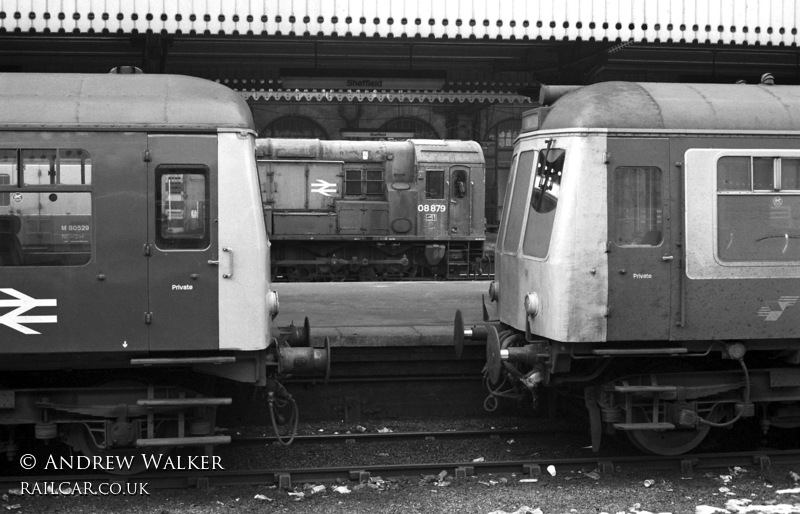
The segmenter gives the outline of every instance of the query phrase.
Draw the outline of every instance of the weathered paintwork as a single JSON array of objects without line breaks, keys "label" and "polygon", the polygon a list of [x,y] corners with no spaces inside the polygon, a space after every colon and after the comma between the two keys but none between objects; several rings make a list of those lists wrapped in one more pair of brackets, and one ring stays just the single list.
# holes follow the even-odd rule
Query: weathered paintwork
[{"label": "weathered paintwork", "polygon": [[[594,141],[586,150],[568,148],[561,194],[548,257],[541,262],[497,248],[500,320],[522,331],[528,321],[534,335],[565,342],[656,341],[695,341],[743,338],[778,340],[795,336],[800,329],[800,318],[789,316],[764,316],[769,309],[793,309],[792,297],[800,295],[800,267],[797,263],[755,263],[733,266],[721,263],[716,255],[716,158],[743,150],[747,155],[781,155],[788,158],[800,155],[796,136],[800,123],[800,88],[757,85],[603,83],[575,89],[561,97],[547,112],[540,131],[524,133],[518,141],[515,156],[529,148],[543,148],[546,140],[554,139],[560,147],[569,134],[576,140]],[[614,244],[613,195],[615,169],[626,166],[651,166],[661,170],[663,240],[656,246],[621,247]],[[605,284],[584,283],[578,298],[569,294],[575,269],[603,271]],[[541,312],[534,318],[527,319],[522,300],[529,291],[536,291],[541,300]],[[602,313],[602,319],[591,316],[565,318],[563,310],[575,303],[591,306],[595,315]],[[558,262],[552,258],[576,246],[591,254],[591,245],[602,247],[604,255],[599,261],[587,254],[574,253]],[[602,215],[602,225],[582,228],[583,223]],[[574,181],[593,186],[579,193],[570,187]],[[565,207],[571,198],[580,198],[573,211]],[[576,151],[582,152],[579,164],[573,158]],[[551,305],[557,297],[562,307]],[[578,239],[588,238],[588,247]]]},{"label": "weathered paintwork", "polygon": [[[329,276],[343,277],[357,269],[364,276],[377,272],[412,277],[422,266],[436,266],[444,254],[449,266],[442,266],[437,275],[449,274],[449,267],[474,265],[473,259],[481,259],[485,228],[483,208],[485,197],[485,164],[480,146],[476,142],[443,140],[376,141],[324,141],[313,139],[258,139],[257,153],[267,227],[271,235],[276,275],[307,273],[318,278]],[[454,271],[454,275],[467,275],[467,269]]]},{"label": "weathered paintwork", "polygon": [[[582,395],[589,414],[593,449],[598,450],[602,434],[623,431],[639,449],[666,456],[689,452],[702,442],[711,426],[730,427],[744,419],[758,416],[761,427],[797,427],[796,410],[800,395],[800,339],[800,212],[800,87],[760,85],[633,84],[616,82],[555,91],[556,103],[531,112],[515,145],[514,163],[498,239],[496,277],[489,294],[497,300],[501,326],[491,326],[487,335],[487,373],[490,380],[503,378],[536,394],[536,385],[551,385]],[[525,233],[541,236],[526,248]]]}]

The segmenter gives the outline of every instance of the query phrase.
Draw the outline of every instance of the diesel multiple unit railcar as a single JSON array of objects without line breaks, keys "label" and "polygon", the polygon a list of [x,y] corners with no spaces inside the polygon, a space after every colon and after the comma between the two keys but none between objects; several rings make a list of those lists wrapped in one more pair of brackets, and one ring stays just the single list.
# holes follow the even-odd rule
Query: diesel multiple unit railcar
[{"label": "diesel multiple unit railcar", "polygon": [[495,256],[496,276],[488,294],[495,303],[500,322],[464,331],[460,316],[456,316],[456,343],[459,350],[465,337],[486,337],[489,380],[497,385],[504,377],[521,391],[547,386],[571,389],[584,397],[589,414],[593,447],[598,449],[602,433],[623,432],[640,449],[659,454],[681,454],[697,447],[712,427],[731,426],[744,419],[758,420],[763,430],[800,425],[800,98],[800,86],[631,83],[611,82],[541,93],[542,106],[527,113],[516,146]]},{"label": "diesel multiple unit railcar", "polygon": [[230,437],[214,434],[215,407],[230,403],[230,399],[196,395],[178,379],[197,372],[268,387],[271,398],[288,396],[275,379],[286,372],[321,369],[328,363],[326,351],[277,345],[270,324],[277,311],[277,295],[270,290],[268,241],[263,220],[255,157],[255,131],[247,104],[229,89],[208,81],[180,76],[0,74],[0,391],[0,450],[10,456],[18,451],[17,439],[28,426],[38,440],[60,439],[89,455],[137,455],[142,449],[223,443]]},{"label": "diesel multiple unit railcar", "polygon": [[488,276],[492,265],[482,251],[485,238],[484,198],[485,166],[482,150],[476,142],[447,140],[369,141],[324,141],[313,139],[258,139],[257,157],[267,224],[271,241],[273,278],[284,280],[401,280],[417,278],[470,279]]}]

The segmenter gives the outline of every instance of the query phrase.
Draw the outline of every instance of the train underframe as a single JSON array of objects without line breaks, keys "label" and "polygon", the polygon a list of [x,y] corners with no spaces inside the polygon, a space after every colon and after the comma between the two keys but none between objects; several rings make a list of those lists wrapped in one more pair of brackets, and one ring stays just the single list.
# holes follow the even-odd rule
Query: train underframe
[{"label": "train underframe", "polygon": [[[757,421],[764,435],[773,427],[784,429],[800,427],[800,345],[795,341],[716,341],[657,344],[647,343],[568,344],[527,339],[524,333],[502,326],[489,325],[486,329],[473,327],[465,335],[474,339],[486,339],[487,364],[485,372],[492,403],[503,397],[531,397],[535,405],[544,390],[568,392],[575,397],[583,397],[588,414],[593,450],[599,449],[602,436],[623,432],[635,447],[645,452],[661,455],[679,455],[691,451],[701,443],[712,428],[727,428],[747,419]],[[456,345],[462,344],[456,334]]]},{"label": "train underframe", "polygon": [[273,237],[271,241],[272,269],[272,281],[339,281],[466,280],[487,279],[493,277],[493,254],[485,251],[483,240],[419,241],[373,240],[283,240]]},{"label": "train underframe", "polygon": [[[231,437],[216,427],[217,409],[234,404],[231,398],[214,395],[216,381],[229,379],[252,384],[255,393],[261,392],[280,442],[290,444],[294,436],[277,427],[277,419],[290,430],[297,431],[298,405],[281,383],[285,377],[297,375],[323,375],[326,382],[330,372],[330,343],[326,340],[324,348],[310,347],[308,319],[302,327],[283,327],[281,335],[267,350],[222,354],[142,358],[133,358],[130,362],[107,360],[105,369],[39,370],[23,359],[30,371],[3,371],[0,387],[0,453],[13,461],[32,447],[48,448],[47,458],[55,458],[66,449],[88,457],[89,469],[122,475],[152,470],[176,449],[189,455],[212,457],[214,446],[230,443]],[[79,368],[83,359],[77,358],[70,363]],[[60,447],[52,446],[54,442],[64,443]]]}]

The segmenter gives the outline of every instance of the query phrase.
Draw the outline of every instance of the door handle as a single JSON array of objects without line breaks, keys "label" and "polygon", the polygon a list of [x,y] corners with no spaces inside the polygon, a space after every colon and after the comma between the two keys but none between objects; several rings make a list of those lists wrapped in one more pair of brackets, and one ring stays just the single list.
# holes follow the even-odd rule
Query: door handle
[{"label": "door handle", "polygon": [[668,262],[673,260],[674,257],[671,255],[664,255],[666,256],[662,256],[662,261]]},{"label": "door handle", "polygon": [[[233,250],[229,247],[222,247],[222,252],[229,254],[229,265],[228,272],[222,274],[222,278],[228,279],[232,278],[234,273],[234,255]],[[220,262],[219,260],[207,260],[208,264],[218,266]]]}]

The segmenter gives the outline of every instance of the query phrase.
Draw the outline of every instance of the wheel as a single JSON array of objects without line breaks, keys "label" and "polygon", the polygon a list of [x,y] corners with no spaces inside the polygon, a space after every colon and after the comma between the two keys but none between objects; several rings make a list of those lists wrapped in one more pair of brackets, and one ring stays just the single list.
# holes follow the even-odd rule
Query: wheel
[{"label": "wheel", "polygon": [[[704,440],[710,429],[709,425],[701,424],[695,429],[682,429],[658,431],[654,430],[638,430],[626,431],[627,436],[634,446],[645,452],[666,456],[674,456],[686,453],[694,449]],[[633,418],[633,423],[652,422],[650,412],[641,407],[634,407]]]}]

